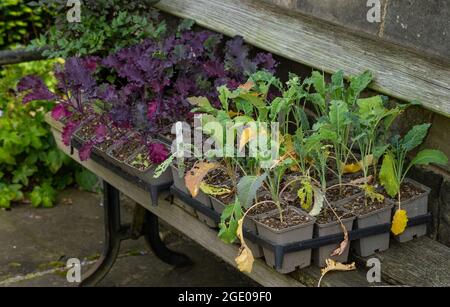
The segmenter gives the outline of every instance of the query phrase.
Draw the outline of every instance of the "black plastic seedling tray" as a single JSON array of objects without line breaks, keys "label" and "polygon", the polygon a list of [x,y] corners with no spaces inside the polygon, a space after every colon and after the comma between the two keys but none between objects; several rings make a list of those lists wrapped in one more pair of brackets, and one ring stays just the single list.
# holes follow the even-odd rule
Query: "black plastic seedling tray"
[{"label": "black plastic seedling tray", "polygon": [[[159,195],[161,192],[168,191],[173,183],[169,183],[160,185],[154,185],[150,184],[135,176],[126,172],[118,166],[106,160],[102,157],[98,155],[93,151],[90,157],[92,160],[110,170],[130,182],[132,182],[141,188],[151,193],[151,201],[153,206],[157,206],[158,204]],[[82,145],[79,141],[72,137],[71,144],[72,148],[80,149]],[[73,154],[73,151],[70,153]]]},{"label": "black plastic seedling tray", "polygon": [[[323,247],[328,245],[342,242],[344,238],[344,233],[331,235],[283,245],[278,245],[257,235],[244,227],[243,232],[245,238],[253,242],[273,251],[275,255],[275,265],[276,269],[281,269],[283,262],[284,254]],[[172,186],[170,189],[172,194],[180,199],[185,203],[196,210],[209,217],[219,224],[221,215],[212,209],[204,205],[185,193]],[[350,242],[351,241],[379,234],[389,233],[391,229],[391,223],[371,227],[349,231],[348,233]],[[431,223],[432,219],[432,215],[429,213],[425,215],[409,218],[408,227]]]}]

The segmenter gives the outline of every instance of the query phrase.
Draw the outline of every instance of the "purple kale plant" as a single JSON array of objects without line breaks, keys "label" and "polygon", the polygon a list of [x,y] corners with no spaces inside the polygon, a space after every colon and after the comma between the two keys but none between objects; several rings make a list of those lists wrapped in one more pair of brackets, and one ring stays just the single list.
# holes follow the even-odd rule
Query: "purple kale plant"
[{"label": "purple kale plant", "polygon": [[[192,120],[191,105],[188,101],[188,97],[197,96],[207,96],[213,104],[219,105],[217,88],[224,85],[233,90],[246,81],[250,75],[259,70],[265,70],[273,73],[277,64],[270,54],[254,52],[239,36],[229,39],[210,31],[191,31],[192,24],[185,22],[175,31],[157,39],[148,39],[137,45],[121,49],[115,53],[104,58],[94,57],[77,58],[73,57],[66,59],[65,64],[56,70],[55,75],[58,79],[59,101],[52,112],[52,116],[58,120],[66,119],[63,137],[64,144],[69,144],[72,136],[82,120],[94,115],[102,128],[96,130],[90,141],[85,143],[80,150],[80,157],[84,160],[88,158],[93,148],[104,141],[106,135],[112,135],[112,128],[139,131],[144,141],[153,138],[159,133],[169,133],[173,122]],[[29,77],[21,81],[20,90],[29,91],[23,102],[37,99],[58,99],[56,95],[52,93],[36,77]],[[156,144],[148,146],[155,163],[166,156],[160,146]]]}]

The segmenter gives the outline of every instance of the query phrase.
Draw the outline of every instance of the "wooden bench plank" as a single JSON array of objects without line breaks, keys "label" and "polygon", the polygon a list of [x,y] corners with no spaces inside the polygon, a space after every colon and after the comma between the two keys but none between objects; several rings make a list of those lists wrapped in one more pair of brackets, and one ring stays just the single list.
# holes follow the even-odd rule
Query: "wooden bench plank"
[{"label": "wooden bench plank", "polygon": [[377,257],[381,262],[382,279],[394,285],[403,285],[419,287],[450,287],[450,248],[435,241],[427,237],[422,237],[406,243],[400,244],[391,240],[390,249],[384,252],[378,253],[371,257],[364,258],[358,257],[359,263],[364,263],[370,258]]},{"label": "wooden bench plank", "polygon": [[180,17],[194,19],[200,25],[231,36],[242,35],[248,43],[287,58],[332,74],[342,68],[346,74],[355,75],[367,69],[372,70],[377,76],[371,88],[382,93],[407,101],[418,100],[427,108],[450,117],[450,63],[441,62],[436,59],[428,59],[405,48],[352,33],[346,29],[294,11],[281,8],[275,5],[257,0],[163,0],[156,6],[161,10]]}]

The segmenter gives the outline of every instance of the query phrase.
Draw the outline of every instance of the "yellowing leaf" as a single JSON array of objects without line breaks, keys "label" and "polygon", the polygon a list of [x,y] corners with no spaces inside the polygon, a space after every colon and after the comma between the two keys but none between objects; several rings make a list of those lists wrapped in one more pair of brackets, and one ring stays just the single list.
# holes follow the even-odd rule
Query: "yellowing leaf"
[{"label": "yellowing leaf", "polygon": [[361,166],[359,162],[358,163],[348,164],[344,165],[343,169],[343,173],[346,174],[359,172],[361,170]]},{"label": "yellowing leaf", "polygon": [[[253,126],[252,126],[243,130],[242,134],[240,138],[239,147],[239,151],[240,151],[250,142],[254,140],[258,137],[257,127]],[[260,135],[265,135],[267,134],[266,131],[260,128]]]},{"label": "yellowing leaf", "polygon": [[398,180],[397,175],[394,158],[392,154],[388,152],[384,157],[381,169],[379,175],[380,182],[383,186],[390,197],[394,198],[398,193],[400,188],[400,184]]},{"label": "yellowing leaf", "polygon": [[328,273],[332,271],[351,271],[356,269],[356,266],[354,262],[350,264],[343,264],[335,261],[331,259],[327,259],[326,262],[326,267],[321,270],[321,276],[318,283],[318,287],[320,287],[323,277]]},{"label": "yellowing leaf", "polygon": [[309,211],[311,208],[313,200],[313,188],[310,181],[305,179],[301,181],[302,186],[297,192],[297,194],[299,198],[301,206],[304,210]]},{"label": "yellowing leaf", "polygon": [[228,114],[231,118],[233,118],[237,116],[241,115],[241,113],[233,111],[229,111]]},{"label": "yellowing leaf", "polygon": [[243,224],[245,216],[238,221],[237,236],[240,240],[241,242],[241,246],[238,257],[235,258],[236,263],[238,268],[241,272],[251,273],[254,261],[254,259],[253,255],[251,251],[245,243],[245,241],[243,235]]},{"label": "yellowing leaf", "polygon": [[364,159],[364,161],[362,160],[356,163],[355,163],[344,165],[343,169],[343,173],[346,174],[350,173],[354,173],[358,172],[362,169],[364,164],[367,166],[373,164],[373,155],[367,155]]},{"label": "yellowing leaf", "polygon": [[230,194],[232,191],[229,189],[225,187],[221,187],[207,184],[208,183],[202,182],[201,181],[200,187],[201,191],[206,194],[208,195],[217,196],[221,196]]},{"label": "yellowing leaf", "polygon": [[402,234],[405,230],[407,226],[408,221],[407,212],[404,210],[400,210],[400,209],[396,211],[394,216],[393,219],[391,230],[394,235],[398,235]]},{"label": "yellowing leaf", "polygon": [[376,192],[375,187],[366,183],[361,186],[361,187],[364,191],[366,196],[370,198],[373,201],[383,202],[384,200],[384,195],[381,194]]},{"label": "yellowing leaf", "polygon": [[247,91],[250,91],[255,85],[255,83],[251,81],[250,81],[246,82],[246,83],[239,86],[239,90],[240,89]]},{"label": "yellowing leaf", "polygon": [[185,177],[185,183],[187,188],[193,197],[195,197],[199,194],[200,186],[204,178],[211,170],[221,168],[221,165],[218,163],[202,162],[198,162],[200,163],[195,164],[193,168],[189,171],[187,173]]}]

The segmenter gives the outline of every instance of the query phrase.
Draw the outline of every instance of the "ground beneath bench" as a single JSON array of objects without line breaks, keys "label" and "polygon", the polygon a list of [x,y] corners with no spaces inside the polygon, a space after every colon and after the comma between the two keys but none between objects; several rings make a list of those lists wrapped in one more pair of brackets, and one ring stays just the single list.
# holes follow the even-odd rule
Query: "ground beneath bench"
[{"label": "ground beneath bench", "polygon": [[[103,211],[100,195],[70,189],[60,193],[57,206],[52,209],[34,209],[26,205],[17,206],[11,211],[0,211],[0,286],[77,286],[67,282],[65,274],[61,268],[69,258],[78,258],[86,263],[81,270],[86,271],[95,261],[103,247]],[[188,286],[256,286],[258,285],[197,244],[173,232],[163,228],[164,239],[172,249],[186,253],[196,264],[186,268],[174,268],[159,260],[146,245],[144,239],[123,242],[120,256],[112,270],[99,286],[171,286],[175,287]],[[124,199],[122,213],[124,222],[129,221],[134,204]]]}]

